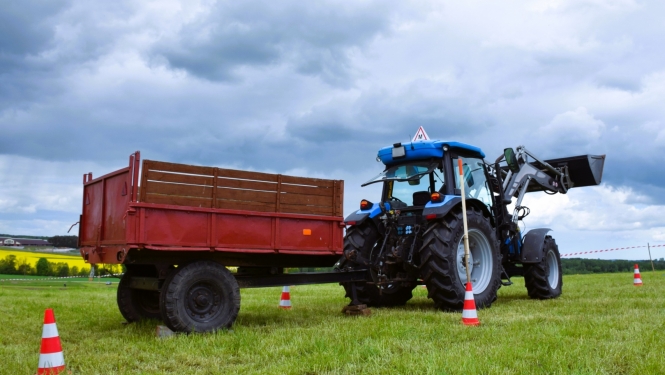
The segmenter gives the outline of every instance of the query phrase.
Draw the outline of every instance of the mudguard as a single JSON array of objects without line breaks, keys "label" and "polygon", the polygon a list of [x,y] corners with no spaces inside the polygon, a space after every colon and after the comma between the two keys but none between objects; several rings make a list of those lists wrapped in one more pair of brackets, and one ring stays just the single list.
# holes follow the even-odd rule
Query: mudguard
[{"label": "mudguard", "polygon": [[[366,210],[359,210],[353,213],[346,217],[344,221],[346,225],[359,225],[363,223],[367,218],[373,219],[378,217],[382,212],[380,205],[375,203],[372,207]],[[386,210],[390,210],[390,204],[385,202],[384,206]]]},{"label": "mudguard", "polygon": [[[443,218],[446,215],[455,207],[461,204],[461,196],[455,196],[447,195],[442,203],[435,203],[429,202],[425,207],[422,215],[428,220],[434,220]],[[485,215],[491,218],[492,225],[494,225],[491,213],[486,205],[482,201],[475,199],[470,199],[466,198],[466,205],[482,210]]]},{"label": "mudguard", "polygon": [[552,229],[546,228],[537,228],[529,231],[523,238],[523,245],[521,251],[521,261],[523,264],[540,263],[544,255],[543,250],[544,241],[547,234]]},{"label": "mudguard", "polygon": [[368,212],[362,212],[358,211],[360,212],[355,212],[349,215],[344,219],[344,223],[347,225],[359,225],[363,223],[370,215],[370,213]]}]

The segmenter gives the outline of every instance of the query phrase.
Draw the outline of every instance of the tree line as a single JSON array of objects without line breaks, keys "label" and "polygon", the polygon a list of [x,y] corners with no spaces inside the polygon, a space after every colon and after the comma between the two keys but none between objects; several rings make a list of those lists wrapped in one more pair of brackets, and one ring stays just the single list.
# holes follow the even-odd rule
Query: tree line
[{"label": "tree line", "polygon": [[[609,260],[593,259],[574,258],[570,259],[561,259],[563,275],[576,274],[605,273],[628,272],[633,272],[635,263],[637,264],[641,272],[653,269],[649,260]],[[653,260],[653,265],[655,270],[665,270],[665,258]]]},{"label": "tree line", "polygon": [[[642,260],[638,261],[632,260],[604,260],[598,259],[566,258],[561,260],[563,275],[600,273],[633,272],[635,263],[637,264],[641,272],[652,270],[651,262],[647,260]],[[294,268],[286,270],[293,272],[332,272],[333,268]],[[661,258],[653,261],[654,270],[665,270],[665,258]]]},{"label": "tree line", "polygon": [[[17,275],[30,275],[64,277],[69,276],[88,276],[90,272],[90,267],[71,267],[65,262],[51,262],[44,258],[39,258],[35,266],[28,262],[26,258],[18,259],[13,253],[0,260],[0,274]],[[563,275],[601,273],[633,272],[635,263],[644,272],[652,269],[650,261],[646,260],[635,261],[631,260],[607,260],[593,259],[574,258],[570,259],[561,259]],[[123,271],[122,265],[95,265],[95,276],[120,273]],[[331,272],[332,268],[298,268],[286,270],[293,272]],[[665,257],[653,261],[654,270],[665,270]]]},{"label": "tree line", "polygon": [[[66,262],[51,262],[46,258],[39,258],[35,266],[28,262],[26,258],[18,259],[15,255],[11,254],[0,260],[0,274],[13,275],[24,275],[47,276],[56,277],[79,276],[87,277],[90,273],[90,267],[82,267],[74,266],[70,267]],[[121,265],[103,264],[105,265],[95,265],[95,276],[102,276],[110,274],[121,273],[123,270]]]}]

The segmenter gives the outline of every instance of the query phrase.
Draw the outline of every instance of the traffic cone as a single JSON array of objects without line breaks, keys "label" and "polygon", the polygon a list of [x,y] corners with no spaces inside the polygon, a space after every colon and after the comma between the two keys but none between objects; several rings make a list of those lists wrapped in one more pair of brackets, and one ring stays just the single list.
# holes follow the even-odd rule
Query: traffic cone
[{"label": "traffic cone", "polygon": [[65,363],[60,340],[56,325],[54,314],[51,308],[45,310],[44,322],[41,345],[38,368],[38,374],[51,374],[55,375],[65,371]]},{"label": "traffic cone", "polygon": [[465,297],[462,317],[462,321],[463,325],[476,326],[480,325],[477,315],[474,297],[472,286],[471,282],[467,282],[466,287]]},{"label": "traffic cone", "polygon": [[279,308],[286,309],[291,309],[290,293],[289,288],[288,286],[284,286],[281,295],[279,306]]},{"label": "traffic cone", "polygon": [[643,284],[640,275],[638,264],[635,264],[634,269],[634,286],[642,286]]}]

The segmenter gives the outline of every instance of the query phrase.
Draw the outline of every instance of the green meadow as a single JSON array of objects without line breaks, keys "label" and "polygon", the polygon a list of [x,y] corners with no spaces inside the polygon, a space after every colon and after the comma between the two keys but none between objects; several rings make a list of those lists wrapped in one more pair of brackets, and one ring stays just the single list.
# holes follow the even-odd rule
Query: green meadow
[{"label": "green meadow", "polygon": [[346,302],[342,287],[335,284],[292,287],[291,291],[292,309],[287,311],[278,309],[281,288],[243,289],[241,312],[232,330],[206,334],[177,335],[165,338],[155,337],[158,320],[125,325],[115,303],[117,279],[88,282],[34,281],[0,282],[0,342],[1,374],[34,374],[37,370],[44,310],[54,308],[68,372],[74,374],[382,374],[665,374],[665,273],[642,271],[643,287],[633,287],[633,273],[574,275],[564,277],[564,292],[561,298],[547,301],[529,300],[521,278],[514,278],[514,286],[500,288],[499,298],[490,309],[478,310],[481,327],[469,327],[461,325],[461,313],[445,313],[434,310],[424,288],[416,287],[412,301],[400,308],[373,308],[370,317],[347,317],[340,312]]}]

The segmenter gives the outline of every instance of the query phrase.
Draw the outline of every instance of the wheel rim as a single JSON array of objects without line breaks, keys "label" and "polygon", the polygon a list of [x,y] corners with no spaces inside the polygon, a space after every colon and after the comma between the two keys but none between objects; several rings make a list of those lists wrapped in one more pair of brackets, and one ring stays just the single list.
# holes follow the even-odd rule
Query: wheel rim
[{"label": "wheel rim", "polygon": [[[482,293],[486,289],[490,282],[492,274],[493,262],[492,248],[489,241],[483,233],[477,229],[470,229],[468,232],[469,246],[470,251],[469,258],[469,263],[470,273],[474,294]],[[462,237],[457,248],[457,255],[458,265],[457,269],[459,279],[464,286],[467,282],[466,270],[464,258],[465,253],[464,246],[464,241]]]},{"label": "wheel rim", "polygon": [[559,269],[556,255],[553,250],[549,250],[546,256],[546,260],[548,267],[549,271],[548,278],[548,282],[551,288],[555,290],[558,286],[559,278]]},{"label": "wheel rim", "polygon": [[191,319],[198,322],[207,322],[213,319],[221,313],[223,305],[222,290],[215,285],[205,282],[200,282],[191,286],[188,291],[187,294],[185,307],[188,314]]},{"label": "wheel rim", "polygon": [[159,305],[159,292],[154,292],[139,290],[134,290],[136,303],[146,312],[153,314],[159,314],[160,310]]}]

